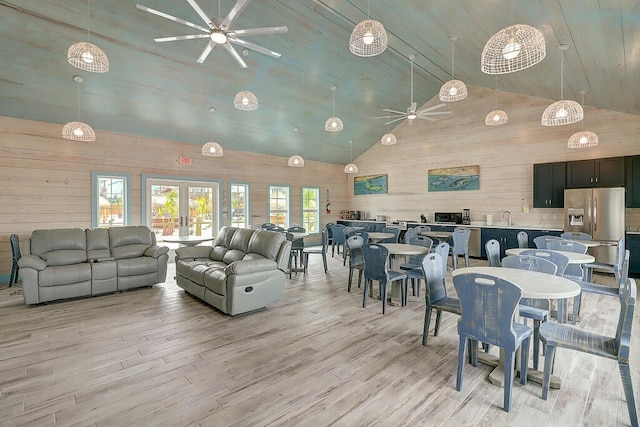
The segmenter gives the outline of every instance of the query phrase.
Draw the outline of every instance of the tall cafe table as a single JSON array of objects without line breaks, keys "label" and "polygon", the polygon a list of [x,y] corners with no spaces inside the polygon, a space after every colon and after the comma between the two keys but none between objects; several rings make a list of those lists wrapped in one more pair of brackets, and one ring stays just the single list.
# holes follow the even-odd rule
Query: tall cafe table
[{"label": "tall cafe table", "polygon": [[[454,277],[460,274],[469,273],[488,274],[511,282],[522,288],[522,298],[547,299],[565,299],[574,297],[580,294],[581,288],[576,282],[559,276],[533,271],[499,267],[467,267],[457,269],[452,272]],[[504,368],[503,351],[498,362],[493,356],[479,351],[479,360],[488,365],[496,366],[489,376],[491,383],[502,387],[504,382]],[[529,369],[528,379],[541,384],[543,375],[541,371]],[[560,388],[560,378],[551,376],[551,388]]]},{"label": "tall cafe table", "polygon": [[161,239],[165,242],[172,243],[177,243],[186,246],[195,246],[201,243],[208,241],[212,241],[216,238],[214,237],[198,236],[191,235],[187,236],[166,236]]},{"label": "tall cafe table", "polygon": [[[396,256],[408,256],[426,254],[428,253],[428,248],[423,246],[399,243],[381,243],[380,245],[388,249],[391,260],[392,258],[391,264],[393,264],[393,261]],[[400,298],[400,293],[398,288],[399,284],[397,281],[392,283],[391,296],[393,298]],[[373,233],[369,233],[369,237],[370,235]],[[385,232],[380,234],[386,234]]]}]

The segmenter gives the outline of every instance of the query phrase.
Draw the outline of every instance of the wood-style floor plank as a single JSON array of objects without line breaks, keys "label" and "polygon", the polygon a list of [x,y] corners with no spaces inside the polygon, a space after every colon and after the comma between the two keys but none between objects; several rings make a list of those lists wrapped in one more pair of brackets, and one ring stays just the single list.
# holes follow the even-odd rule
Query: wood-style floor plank
[{"label": "wood-style floor plank", "polygon": [[[347,270],[339,256],[329,259],[329,273],[324,275],[320,257],[312,257],[308,273],[288,280],[283,298],[266,309],[232,318],[193,298],[171,282],[128,292],[26,307],[14,287],[0,291],[0,426],[31,425],[166,426],[359,426],[510,425],[527,426],[630,425],[616,362],[561,349],[556,352],[555,372],[564,382],[561,390],[551,390],[547,402],[540,399],[541,387],[531,382],[524,386],[514,381],[512,412],[502,411],[503,392],[486,380],[491,367],[465,365],[463,391],[454,390],[458,340],[455,315],[443,313],[439,337],[433,337],[433,322],[427,347],[421,346],[424,300],[411,295],[406,308],[394,303],[383,317],[379,299],[369,298],[367,309],[362,308],[362,290],[354,286],[351,293],[346,292]],[[620,305],[613,297],[584,295],[578,327],[613,335]],[[637,393],[640,386],[640,330],[636,313],[631,362],[632,376]],[[612,282],[611,276],[596,275],[597,282]],[[174,265],[170,263],[168,277],[174,277]],[[484,261],[472,260],[472,264],[483,265]]]}]

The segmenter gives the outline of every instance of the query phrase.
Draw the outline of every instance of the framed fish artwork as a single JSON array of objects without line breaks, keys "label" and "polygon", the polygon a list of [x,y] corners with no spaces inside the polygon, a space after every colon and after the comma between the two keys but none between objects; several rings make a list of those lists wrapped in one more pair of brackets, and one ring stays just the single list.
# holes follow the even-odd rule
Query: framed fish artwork
[{"label": "framed fish artwork", "polygon": [[382,194],[386,194],[388,191],[388,174],[382,175],[374,175],[362,176],[354,177],[354,195]]},{"label": "framed fish artwork", "polygon": [[454,191],[473,190],[479,190],[479,165],[468,166],[434,169],[428,170],[428,192]]}]

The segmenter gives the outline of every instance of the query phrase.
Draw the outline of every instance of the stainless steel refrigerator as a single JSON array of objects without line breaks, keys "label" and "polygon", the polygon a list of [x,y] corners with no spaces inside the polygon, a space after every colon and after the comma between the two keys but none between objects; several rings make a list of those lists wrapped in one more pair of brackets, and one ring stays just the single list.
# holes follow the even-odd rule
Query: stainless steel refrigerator
[{"label": "stainless steel refrigerator", "polygon": [[573,232],[580,231],[592,235],[593,239],[601,242],[600,246],[590,248],[589,253],[595,256],[597,262],[611,264],[615,262],[617,241],[625,235],[625,188],[620,187],[612,188],[572,189],[564,190],[564,207],[565,211],[564,230]]}]

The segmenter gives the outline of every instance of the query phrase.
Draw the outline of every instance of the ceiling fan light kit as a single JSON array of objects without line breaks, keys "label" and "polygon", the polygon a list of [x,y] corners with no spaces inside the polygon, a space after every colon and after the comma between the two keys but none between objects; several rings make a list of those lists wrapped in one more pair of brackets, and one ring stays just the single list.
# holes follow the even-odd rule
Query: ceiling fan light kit
[{"label": "ceiling fan light kit", "polygon": [[521,24],[515,24],[501,30],[490,38],[485,45],[481,57],[481,71],[487,74],[506,74],[516,72],[530,67],[538,63],[544,59],[546,55],[546,44],[543,34],[537,29],[529,25]]},{"label": "ceiling fan light kit", "polygon": [[386,133],[381,139],[381,145],[393,145],[397,143],[397,139],[395,135],[391,133]]},{"label": "ceiling fan light kit", "polygon": [[235,95],[234,102],[234,107],[239,110],[246,111],[250,111],[258,109],[258,100],[255,94],[249,91],[242,91]]},{"label": "ceiling fan light kit", "polygon": [[560,101],[555,102],[544,110],[541,120],[541,124],[544,126],[558,126],[576,123],[582,120],[584,115],[582,107],[579,103],[571,100],[564,100],[563,95],[563,64],[564,52],[570,47],[567,45],[559,45],[559,49],[561,53],[561,94]]},{"label": "ceiling fan light kit", "polygon": [[202,155],[206,156],[215,157],[222,157],[223,155],[223,150],[222,146],[218,143],[214,142],[208,142],[202,146]]},{"label": "ceiling fan light kit", "polygon": [[78,120],[66,123],[63,127],[62,132],[62,137],[65,139],[84,142],[92,142],[96,140],[95,133],[91,126],[79,120],[80,111],[79,104],[79,85],[85,80],[80,76],[77,75],[72,77],[77,86],[77,112]]},{"label": "ceiling fan light kit", "polygon": [[[208,16],[195,0],[186,0],[205,23],[206,27],[185,20],[148,7],[140,4],[135,5],[139,9],[172,21],[177,22],[202,32],[201,34],[194,34],[155,38],[155,42],[165,42],[195,39],[210,39],[197,60],[198,63],[203,63],[216,45],[222,45],[242,68],[249,67],[232,44],[236,44],[241,46],[275,58],[279,58],[281,54],[246,40],[239,38],[239,36],[245,36],[268,35],[288,32],[288,26],[279,26],[232,30],[231,28],[238,17],[247,6],[251,0],[237,0],[225,18],[219,16],[212,18]],[[220,15],[220,1],[218,1],[218,15]]]},{"label": "ceiling fan light kit", "polygon": [[455,41],[457,41],[457,37],[453,36],[450,38],[452,42],[452,63],[451,80],[445,83],[441,88],[439,94],[439,99],[443,102],[454,102],[459,101],[465,99],[468,95],[467,86],[461,81],[454,79],[454,60],[455,48],[454,50]]}]

